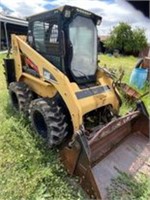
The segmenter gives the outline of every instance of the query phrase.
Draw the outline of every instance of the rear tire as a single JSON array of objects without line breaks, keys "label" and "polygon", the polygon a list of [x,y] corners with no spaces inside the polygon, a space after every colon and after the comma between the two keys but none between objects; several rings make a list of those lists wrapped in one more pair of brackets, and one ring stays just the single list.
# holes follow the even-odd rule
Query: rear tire
[{"label": "rear tire", "polygon": [[13,107],[16,111],[21,112],[26,116],[28,116],[28,111],[30,103],[32,99],[32,93],[29,88],[25,83],[21,82],[12,82],[11,84],[10,82],[9,89],[9,93],[11,101],[11,103]]},{"label": "rear tire", "polygon": [[61,112],[61,108],[55,102],[48,99],[39,98],[31,102],[30,107],[30,117],[32,125],[35,130],[41,137],[45,139],[48,144],[49,147],[51,148],[58,145],[62,143],[62,142],[67,135],[68,133],[67,128],[67,124],[65,121],[65,115]]}]

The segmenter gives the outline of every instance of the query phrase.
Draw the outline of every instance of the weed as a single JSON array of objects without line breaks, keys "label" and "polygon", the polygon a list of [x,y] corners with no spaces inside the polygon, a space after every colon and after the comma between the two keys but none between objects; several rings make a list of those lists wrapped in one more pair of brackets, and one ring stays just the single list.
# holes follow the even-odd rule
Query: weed
[{"label": "weed", "polygon": [[[74,186],[74,184],[71,184],[71,179],[67,174],[60,162],[56,150],[49,150],[45,148],[42,141],[38,137],[34,135],[27,120],[25,120],[22,116],[15,113],[9,103],[8,93],[6,89],[5,77],[3,73],[4,71],[2,67],[2,59],[6,55],[0,55],[0,181],[0,200],[46,200],[55,199],[85,199],[85,195],[80,188]],[[128,82],[130,73],[137,59],[133,57],[121,58],[114,58],[102,55],[101,60],[102,65],[106,64],[110,67],[116,67],[123,66],[125,70],[126,74],[124,80]],[[137,197],[137,193],[141,200],[145,200],[148,194],[147,187],[148,183],[146,179],[140,186],[136,185],[130,183],[131,189],[129,186],[131,197]],[[131,106],[123,99],[122,113],[125,113]],[[115,199],[113,194],[117,195],[118,199],[121,199],[122,193],[117,193],[114,188],[111,195]],[[149,111],[150,109],[149,98],[144,96],[143,100],[148,106]],[[142,194],[144,194],[140,196],[136,188],[137,186]],[[119,178],[119,183],[122,184],[121,181]],[[124,180],[127,180],[126,176]]]},{"label": "weed", "polygon": [[48,150],[43,143],[33,132],[27,120],[22,117],[22,116],[15,113],[9,102],[8,93],[6,89],[5,78],[3,73],[2,62],[2,58],[5,57],[1,55],[0,64],[0,130],[0,195],[0,200],[37,200],[60,199],[84,199],[84,194],[78,186],[74,191],[74,186],[70,184],[70,179],[67,174],[59,160],[57,150]]},{"label": "weed", "polygon": [[146,175],[140,174],[139,174],[137,178],[134,177],[128,174],[120,172],[119,176],[115,179],[113,179],[111,185],[108,189],[108,199],[111,200],[148,200],[150,197],[150,189],[149,191],[150,185],[150,180]]}]

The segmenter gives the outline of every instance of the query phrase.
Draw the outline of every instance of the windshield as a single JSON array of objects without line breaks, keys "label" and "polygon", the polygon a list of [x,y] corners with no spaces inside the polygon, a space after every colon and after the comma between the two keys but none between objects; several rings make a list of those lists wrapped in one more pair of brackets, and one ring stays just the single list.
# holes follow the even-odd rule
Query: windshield
[{"label": "windshield", "polygon": [[94,75],[97,67],[97,31],[95,26],[92,20],[84,17],[78,16],[70,23],[69,27],[70,41],[72,45],[73,49],[73,55],[71,63],[71,69],[73,73],[76,77],[80,77]]}]

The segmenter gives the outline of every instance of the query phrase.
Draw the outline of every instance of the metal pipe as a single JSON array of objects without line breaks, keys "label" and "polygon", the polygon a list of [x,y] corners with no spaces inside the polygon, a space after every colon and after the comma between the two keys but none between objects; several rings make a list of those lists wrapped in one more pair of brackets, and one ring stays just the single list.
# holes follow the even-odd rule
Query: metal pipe
[{"label": "metal pipe", "polygon": [[7,23],[5,22],[4,21],[4,25],[5,35],[6,39],[7,49],[9,49],[9,42],[8,38],[7,25],[6,27]]}]

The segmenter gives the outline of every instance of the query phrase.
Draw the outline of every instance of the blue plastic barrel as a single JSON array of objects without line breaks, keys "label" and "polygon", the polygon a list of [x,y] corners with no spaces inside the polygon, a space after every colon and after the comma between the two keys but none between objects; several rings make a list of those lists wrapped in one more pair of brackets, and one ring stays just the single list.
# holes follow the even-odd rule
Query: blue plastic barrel
[{"label": "blue plastic barrel", "polygon": [[147,78],[148,73],[148,69],[140,68],[134,68],[134,69],[131,74],[130,79],[130,84],[135,86],[139,89],[142,89],[143,88]]}]

